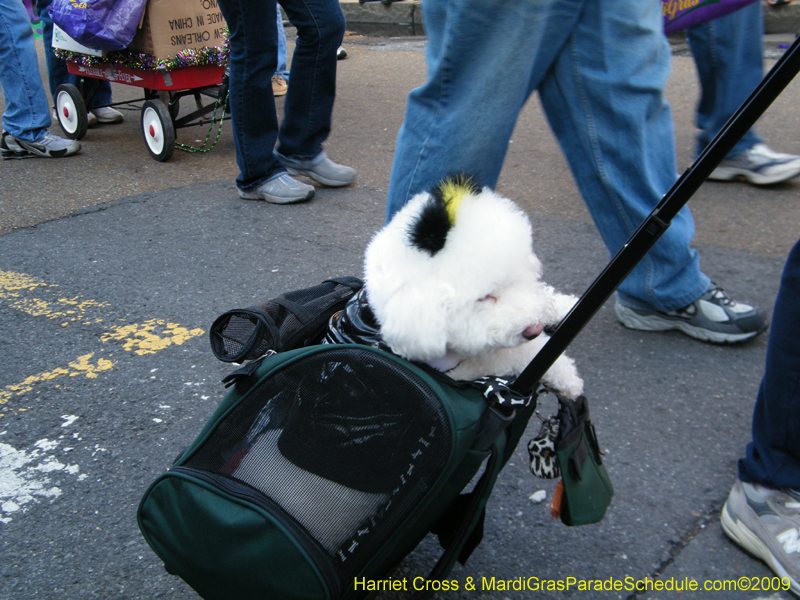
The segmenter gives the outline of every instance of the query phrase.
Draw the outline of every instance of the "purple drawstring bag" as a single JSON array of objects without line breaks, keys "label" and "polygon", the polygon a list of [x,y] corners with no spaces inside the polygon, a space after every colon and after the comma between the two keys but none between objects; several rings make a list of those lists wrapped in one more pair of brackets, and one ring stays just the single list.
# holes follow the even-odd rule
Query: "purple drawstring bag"
[{"label": "purple drawstring bag", "polygon": [[128,46],[136,33],[146,5],[146,0],[53,0],[49,9],[53,22],[77,42],[89,48],[112,51],[123,49]]},{"label": "purple drawstring bag", "polygon": [[757,0],[662,0],[662,11],[664,22],[664,32],[668,34],[688,28],[726,15],[756,1]]}]

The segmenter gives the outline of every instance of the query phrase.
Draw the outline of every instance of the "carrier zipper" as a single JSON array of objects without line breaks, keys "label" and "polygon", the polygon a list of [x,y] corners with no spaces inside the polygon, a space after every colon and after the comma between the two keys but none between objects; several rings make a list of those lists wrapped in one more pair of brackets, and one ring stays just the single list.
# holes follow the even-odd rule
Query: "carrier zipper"
[{"label": "carrier zipper", "polygon": [[237,498],[251,503],[268,512],[284,527],[293,535],[318,568],[330,591],[332,600],[339,598],[341,587],[339,578],[332,566],[329,558],[318,546],[317,542],[276,503],[257,491],[243,484],[199,470],[188,467],[177,466],[171,468],[168,472],[177,473],[190,476],[204,482],[212,485]]}]

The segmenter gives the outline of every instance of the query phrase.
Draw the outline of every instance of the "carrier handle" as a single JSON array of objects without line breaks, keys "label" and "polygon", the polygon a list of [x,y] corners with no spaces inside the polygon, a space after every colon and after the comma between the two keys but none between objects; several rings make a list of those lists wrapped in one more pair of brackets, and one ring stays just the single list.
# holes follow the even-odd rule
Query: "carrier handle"
[{"label": "carrier handle", "polygon": [[798,38],[767,74],[759,85],[694,162],[683,174],[592,284],[558,326],[550,339],[518,377],[511,387],[522,394],[530,394],[543,376],[583,328],[667,229],[673,218],[744,135],[800,71],[800,38]]}]

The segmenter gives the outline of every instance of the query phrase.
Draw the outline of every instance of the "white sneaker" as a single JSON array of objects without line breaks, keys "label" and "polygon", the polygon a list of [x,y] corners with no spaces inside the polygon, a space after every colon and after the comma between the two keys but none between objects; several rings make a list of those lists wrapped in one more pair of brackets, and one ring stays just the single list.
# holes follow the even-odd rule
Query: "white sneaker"
[{"label": "white sneaker", "polygon": [[776,152],[760,142],[746,151],[722,161],[709,177],[709,180],[722,181],[730,181],[736,179],[742,179],[754,185],[768,185],[786,181],[800,174],[800,156]]},{"label": "white sneaker", "polygon": [[122,113],[110,107],[91,108],[89,112],[96,117],[97,121],[101,124],[114,124],[123,122],[124,118]]}]

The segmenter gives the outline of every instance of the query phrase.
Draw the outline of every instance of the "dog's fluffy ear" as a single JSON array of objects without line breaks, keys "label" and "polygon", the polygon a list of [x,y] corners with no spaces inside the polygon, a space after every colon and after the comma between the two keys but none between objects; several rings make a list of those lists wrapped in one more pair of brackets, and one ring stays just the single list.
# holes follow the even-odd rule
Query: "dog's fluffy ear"
[{"label": "dog's fluffy ear", "polygon": [[446,178],[431,190],[429,197],[409,226],[408,239],[411,246],[428,253],[431,257],[437,254],[445,245],[448,232],[455,225],[462,200],[469,195],[476,194],[480,191],[478,187],[470,177],[463,175],[458,175]]},{"label": "dog's fluffy ear", "polygon": [[444,247],[447,235],[452,226],[445,205],[432,196],[423,206],[416,218],[410,225],[408,233],[408,238],[410,245],[433,256]]},{"label": "dog's fluffy ear", "polygon": [[[381,336],[395,353],[406,358],[427,361],[443,357],[447,353],[448,325],[447,306],[455,292],[449,285],[440,282],[427,286],[408,285],[402,287],[388,299],[381,312],[385,317],[380,323]],[[436,301],[431,303],[431,297],[435,297]]]}]

